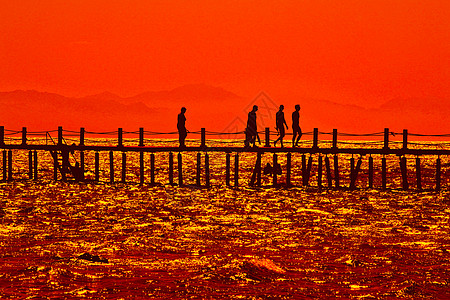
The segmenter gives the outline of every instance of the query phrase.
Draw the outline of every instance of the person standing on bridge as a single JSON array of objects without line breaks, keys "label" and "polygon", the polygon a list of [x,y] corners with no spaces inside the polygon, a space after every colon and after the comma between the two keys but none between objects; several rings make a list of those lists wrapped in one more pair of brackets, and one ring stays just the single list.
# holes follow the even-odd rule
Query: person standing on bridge
[{"label": "person standing on bridge", "polygon": [[288,128],[287,123],[286,123],[283,110],[284,110],[284,106],[282,105],[280,105],[279,110],[276,114],[276,129],[279,135],[279,138],[275,140],[274,145],[276,148],[276,144],[279,140],[281,144],[281,147],[285,147],[283,145],[283,139],[285,135],[285,131],[284,126],[286,126],[286,131]]},{"label": "person standing on bridge", "polygon": [[188,130],[187,130],[185,125],[186,119],[185,115],[186,109],[187,108],[183,107],[182,106],[181,111],[178,115],[177,127],[179,135],[179,140],[180,148],[185,148],[185,140],[187,136]]},{"label": "person standing on bridge", "polygon": [[[293,134],[292,143],[292,147],[298,147],[298,144],[300,139],[302,135],[302,131],[299,125],[299,117],[300,105],[298,104],[296,105],[295,106],[295,110],[292,114],[292,124]],[[297,140],[296,138],[297,136]]]},{"label": "person standing on bridge", "polygon": [[245,132],[245,139],[244,143],[247,148],[252,142],[254,148],[255,147],[256,147],[255,143],[257,138],[259,143],[260,143],[260,139],[257,131],[256,114],[257,109],[258,111],[258,106],[254,104],[252,111],[251,110],[248,114],[248,118],[247,125]]}]

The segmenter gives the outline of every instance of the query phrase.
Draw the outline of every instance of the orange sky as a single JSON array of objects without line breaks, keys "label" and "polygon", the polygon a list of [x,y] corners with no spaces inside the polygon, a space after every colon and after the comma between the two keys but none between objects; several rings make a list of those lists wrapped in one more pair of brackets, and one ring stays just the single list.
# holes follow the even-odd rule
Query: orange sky
[{"label": "orange sky", "polygon": [[222,87],[240,95],[251,97],[263,90],[277,100],[287,96],[320,98],[338,102],[374,106],[396,97],[435,97],[450,100],[450,1],[444,0],[387,0],[323,1],[319,0],[271,1],[233,1],[73,0],[38,0],[18,1],[0,0],[0,90],[33,89],[58,93],[69,96],[79,96],[101,92],[107,90],[123,96],[133,95],[143,91],[168,89],[191,83],[203,83]]}]

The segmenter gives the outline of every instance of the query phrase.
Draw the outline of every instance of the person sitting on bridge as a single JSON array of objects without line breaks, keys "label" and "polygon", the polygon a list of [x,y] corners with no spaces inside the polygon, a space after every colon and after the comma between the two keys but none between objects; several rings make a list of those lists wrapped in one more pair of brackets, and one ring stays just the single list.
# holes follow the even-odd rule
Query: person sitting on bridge
[{"label": "person sitting on bridge", "polygon": [[180,148],[185,148],[185,140],[187,136],[188,130],[187,130],[185,125],[186,119],[185,115],[186,109],[187,108],[183,107],[182,106],[180,114],[178,114],[177,128],[179,133],[179,144]]},{"label": "person sitting on bridge", "polygon": [[284,126],[286,126],[286,131],[288,128],[288,127],[286,123],[283,110],[284,110],[284,106],[282,105],[280,105],[279,110],[276,114],[276,129],[279,135],[279,138],[275,140],[274,145],[276,148],[276,144],[279,140],[281,144],[281,147],[285,147],[283,145],[283,139],[285,135],[285,131]]},{"label": "person sitting on bridge", "polygon": [[254,148],[255,146],[256,148],[256,139],[258,139],[258,142],[261,143],[260,140],[257,130],[256,115],[256,111],[258,110],[258,106],[254,104],[252,111],[251,110],[248,114],[248,118],[247,125],[245,132],[245,142],[244,140],[245,147],[249,147],[252,142]]}]

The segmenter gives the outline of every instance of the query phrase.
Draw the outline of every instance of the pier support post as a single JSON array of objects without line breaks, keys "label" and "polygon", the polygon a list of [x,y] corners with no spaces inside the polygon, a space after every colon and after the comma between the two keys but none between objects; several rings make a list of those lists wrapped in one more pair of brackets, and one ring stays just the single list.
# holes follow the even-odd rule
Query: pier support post
[{"label": "pier support post", "polygon": [[140,151],[139,154],[140,167],[139,176],[139,181],[140,185],[143,185],[145,180],[145,176],[144,161],[144,151]]},{"label": "pier support post", "polygon": [[405,150],[409,147],[407,146],[408,144],[408,130],[404,129],[403,132],[403,149]]},{"label": "pier support post", "polygon": [[7,151],[5,150],[3,150],[3,181],[6,181],[7,179]]},{"label": "pier support post", "polygon": [[368,185],[370,189],[373,189],[373,175],[374,171],[373,166],[373,157],[371,156],[369,156],[369,168],[368,181],[369,179]]},{"label": "pier support post", "polygon": [[153,153],[152,152],[150,158],[151,158],[150,162],[151,166],[151,184],[154,185],[155,183],[155,154]]},{"label": "pier support post", "polygon": [[22,140],[21,144],[24,145],[28,144],[27,143],[27,129],[28,128],[24,127],[22,129]]},{"label": "pier support post", "polygon": [[34,150],[34,163],[33,167],[34,173],[34,180],[37,180],[38,178],[38,159],[37,152],[38,151]]},{"label": "pier support post", "polygon": [[332,188],[332,177],[331,172],[330,161],[328,156],[325,157],[326,172],[327,180],[327,184],[328,188]]},{"label": "pier support post", "polygon": [[440,157],[438,157],[436,163],[436,191],[440,191],[441,187],[441,161]]},{"label": "pier support post", "polygon": [[416,174],[417,186],[417,190],[421,191],[422,190],[421,177],[421,169],[420,158],[418,155],[416,158]]},{"label": "pier support post", "polygon": [[385,128],[384,131],[384,144],[383,148],[384,150],[388,150],[389,148],[389,128]]},{"label": "pier support post", "polygon": [[29,160],[29,179],[32,180],[33,178],[33,154],[31,150],[30,150],[28,154]]},{"label": "pier support post", "polygon": [[257,158],[255,164],[255,165],[250,182],[249,186],[253,186],[255,185],[255,181],[257,181],[258,173],[260,178],[261,170],[261,155],[258,151],[257,156]]},{"label": "pier support post", "polygon": [[62,126],[59,126],[58,129],[58,144],[60,147],[63,143],[63,131]]},{"label": "pier support post", "polygon": [[169,152],[169,184],[172,185],[173,185],[173,153],[171,152]]},{"label": "pier support post", "polygon": [[230,154],[228,153],[226,153],[226,186],[230,186],[230,169],[231,161]]},{"label": "pier support post", "polygon": [[95,181],[98,182],[99,182],[99,152],[95,152]]},{"label": "pier support post", "polygon": [[356,189],[356,185],[357,177],[361,167],[362,162],[362,158],[360,156],[356,165],[356,167],[353,172],[351,178],[350,189],[352,190]]},{"label": "pier support post", "polygon": [[259,152],[257,154],[257,170],[256,179],[256,183],[258,187],[261,187],[261,175],[262,167],[261,169],[262,164],[261,162],[262,158],[262,154],[263,153]]},{"label": "pier support post", "polygon": [[338,190],[340,187],[339,165],[338,157],[335,153],[334,158],[334,166],[335,182],[335,186]]},{"label": "pier support post", "polygon": [[122,128],[118,128],[118,142],[117,146],[119,147],[123,147],[123,130]]},{"label": "pier support post", "polygon": [[144,146],[144,128],[140,127],[142,128],[139,128],[139,146],[142,147]]},{"label": "pier support post", "polygon": [[181,153],[178,153],[177,157],[178,171],[178,184],[180,187],[183,186],[183,181],[182,164],[182,157]]},{"label": "pier support post", "polygon": [[307,185],[307,176],[306,172],[307,174],[306,159],[306,155],[304,154],[302,154],[302,185],[305,186]]},{"label": "pier support post", "polygon": [[289,187],[291,186],[291,157],[292,155],[289,151],[287,154],[287,158],[286,175],[286,186]]},{"label": "pier support post", "polygon": [[0,146],[4,146],[5,145],[4,140],[4,126],[0,126]]},{"label": "pier support post", "polygon": [[321,189],[322,187],[322,172],[323,166],[322,157],[323,156],[319,155],[318,160],[318,173],[317,177],[318,183],[318,188]]},{"label": "pier support post", "polygon": [[209,159],[209,155],[207,152],[205,155],[205,165],[206,187],[209,188],[210,188],[210,170]]},{"label": "pier support post", "polygon": [[267,127],[265,129],[265,147],[270,147],[270,129],[271,128]]},{"label": "pier support post", "polygon": [[386,158],[384,155],[382,158],[382,190],[386,190],[387,186],[387,169]]},{"label": "pier support post", "polygon": [[122,183],[126,183],[126,152],[122,152],[122,179]]},{"label": "pier support post", "polygon": [[83,181],[85,180],[85,155],[84,151],[80,151],[80,180]]},{"label": "pier support post", "polygon": [[10,149],[8,152],[8,180],[11,181],[13,180],[13,177],[12,158],[13,160],[12,156],[12,152]]},{"label": "pier support post", "polygon": [[277,159],[277,155],[275,152],[273,155],[273,169],[272,167],[273,171],[272,173],[273,177],[273,186],[276,187],[278,186],[277,181],[277,171],[278,167],[277,169],[278,164]]},{"label": "pier support post", "polygon": [[86,128],[82,127],[80,129],[80,141],[79,145],[82,146],[86,145],[85,144],[84,142],[85,134],[85,129]]},{"label": "pier support post", "polygon": [[114,183],[114,162],[113,151],[110,151],[109,154],[110,170],[110,183]]},{"label": "pier support post", "polygon": [[[199,151],[197,154],[197,163],[196,184],[198,186],[200,186],[201,182],[201,154]],[[206,158],[205,159],[206,161]]]},{"label": "pier support post", "polygon": [[54,181],[57,181],[58,177],[58,170],[59,166],[58,157],[58,152],[56,151],[51,151],[51,154],[53,158],[53,169]]},{"label": "pier support post", "polygon": [[312,155],[310,155],[308,161],[308,163],[306,173],[306,186],[309,186],[309,181],[311,173],[312,165],[313,160]]},{"label": "pier support post", "polygon": [[239,174],[239,156],[236,152],[235,157],[235,164],[234,181],[234,187],[238,188],[237,187],[239,186],[239,182],[238,178]]},{"label": "pier support post", "polygon": [[354,175],[355,167],[355,160],[353,154],[352,155],[352,156],[350,160],[350,189],[351,187],[351,183]]},{"label": "pier support post", "polygon": [[402,178],[402,184],[403,190],[408,190],[409,188],[407,176],[407,160],[405,156],[404,156],[400,158],[400,162]]},{"label": "pier support post", "polygon": [[201,128],[201,146],[199,147],[204,148],[206,147],[206,133],[205,128]]}]

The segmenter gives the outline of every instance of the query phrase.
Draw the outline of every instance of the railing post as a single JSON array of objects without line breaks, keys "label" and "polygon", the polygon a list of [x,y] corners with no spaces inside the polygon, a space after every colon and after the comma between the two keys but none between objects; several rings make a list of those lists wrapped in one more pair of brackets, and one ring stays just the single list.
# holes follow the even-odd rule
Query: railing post
[{"label": "railing post", "polygon": [[58,129],[58,144],[59,146],[63,144],[63,131],[62,126],[59,126]]},{"label": "railing post", "polygon": [[313,133],[313,149],[317,149],[318,147],[318,128],[314,128]]},{"label": "railing post", "polygon": [[82,127],[80,129],[80,144],[78,145],[83,146],[85,145],[84,141],[85,133],[85,129],[86,128]]},{"label": "railing post", "polygon": [[265,129],[265,147],[270,147],[270,129],[271,128],[267,127]]},{"label": "railing post", "polygon": [[389,148],[389,128],[385,128],[384,131],[384,146],[383,148],[384,150],[388,150]]},{"label": "railing post", "polygon": [[118,128],[118,145],[116,146],[121,147],[123,146],[123,130],[122,128]]},{"label": "railing post", "polygon": [[0,146],[4,146],[5,145],[4,142],[4,126],[0,126]]},{"label": "railing post", "polygon": [[22,129],[22,145],[26,145],[27,143],[27,129],[28,128],[24,127]]},{"label": "railing post", "polygon": [[142,128],[139,128],[139,146],[142,147],[144,146],[144,128],[140,127]]},{"label": "railing post", "polygon": [[332,148],[335,149],[337,148],[337,129],[333,129],[333,139]]},{"label": "railing post", "polygon": [[205,128],[201,128],[201,146],[202,148],[206,147],[206,133]]},{"label": "railing post", "polygon": [[408,139],[408,130],[404,129],[403,132],[403,149],[407,149]]}]

